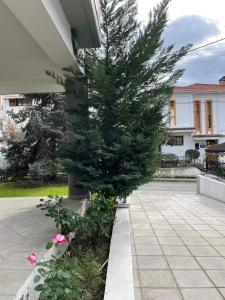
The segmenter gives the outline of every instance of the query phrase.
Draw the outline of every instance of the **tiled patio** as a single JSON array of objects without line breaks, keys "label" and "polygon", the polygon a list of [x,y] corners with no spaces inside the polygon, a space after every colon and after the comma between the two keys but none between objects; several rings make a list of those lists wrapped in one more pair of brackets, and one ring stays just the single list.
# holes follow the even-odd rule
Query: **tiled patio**
[{"label": "tiled patio", "polygon": [[46,252],[45,245],[56,231],[53,221],[49,218],[45,217],[43,212],[36,208],[36,204],[38,204],[40,197],[36,198],[0,198],[0,300],[12,300],[32,272],[33,267],[28,263],[27,258],[28,254],[32,252],[36,252],[40,260]]},{"label": "tiled patio", "polygon": [[225,203],[196,194],[193,189],[186,185],[182,189],[182,184],[177,185],[176,183],[167,184],[161,183],[147,185],[133,194],[130,212],[133,234],[133,258],[134,280],[136,300],[220,300],[225,299]]}]

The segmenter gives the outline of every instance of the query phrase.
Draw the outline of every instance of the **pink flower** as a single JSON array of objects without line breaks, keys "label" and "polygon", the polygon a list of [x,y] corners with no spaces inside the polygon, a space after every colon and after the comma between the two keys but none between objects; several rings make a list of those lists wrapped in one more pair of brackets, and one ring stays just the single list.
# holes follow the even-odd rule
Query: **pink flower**
[{"label": "pink flower", "polygon": [[33,265],[36,265],[37,263],[37,258],[36,253],[31,253],[28,257],[29,262]]},{"label": "pink flower", "polygon": [[68,242],[65,236],[60,234],[58,234],[54,236],[51,240],[53,244],[58,245],[62,245],[67,243]]}]

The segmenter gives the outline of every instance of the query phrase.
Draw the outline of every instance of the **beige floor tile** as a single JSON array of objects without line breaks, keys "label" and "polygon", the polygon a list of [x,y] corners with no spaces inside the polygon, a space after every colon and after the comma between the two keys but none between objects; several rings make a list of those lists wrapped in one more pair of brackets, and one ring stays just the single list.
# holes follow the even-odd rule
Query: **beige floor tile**
[{"label": "beige floor tile", "polygon": [[211,237],[205,237],[205,241],[206,239],[207,241],[210,245],[225,245],[225,237],[221,238]]},{"label": "beige floor tile", "polygon": [[155,232],[156,236],[161,237],[161,236],[164,237],[162,236],[168,237],[172,237],[177,236],[176,232],[173,230],[155,230]]},{"label": "beige floor tile", "polygon": [[136,245],[136,251],[137,255],[161,255],[163,254],[161,249],[160,246],[156,245]]},{"label": "beige floor tile", "polygon": [[167,245],[163,245],[161,246],[163,251],[165,255],[182,256],[191,256],[191,254],[187,248],[186,246]]},{"label": "beige floor tile", "polygon": [[137,229],[141,230],[139,229],[144,230],[150,230],[151,228],[151,227],[148,223],[140,224],[134,223],[136,224],[132,224],[132,226],[133,230]]},{"label": "beige floor tile", "polygon": [[198,233],[203,237],[223,237],[223,235],[215,231],[211,230],[198,230]]},{"label": "beige floor tile", "polygon": [[132,263],[133,269],[137,270],[138,269],[137,264],[137,259],[135,255],[132,255]]},{"label": "beige floor tile", "polygon": [[141,283],[142,287],[162,288],[171,288],[176,287],[176,284],[173,277],[171,272],[168,270],[140,270],[140,275]]},{"label": "beige floor tile", "polygon": [[187,237],[181,237],[181,238],[184,243],[184,244],[189,245],[206,245],[208,244],[203,238],[199,237],[191,237],[185,236]]},{"label": "beige floor tile", "polygon": [[211,280],[212,280],[217,287],[225,287],[225,270],[209,270],[207,271],[206,271]]},{"label": "beige floor tile", "polygon": [[210,287],[214,286],[212,284],[204,272],[200,270],[173,270],[174,275],[179,286],[180,287]]},{"label": "beige floor tile", "polygon": [[141,289],[139,288],[134,288],[134,292],[135,300],[142,300]]},{"label": "beige floor tile", "polygon": [[196,231],[192,230],[183,230],[177,229],[176,232],[178,236],[183,237],[187,236],[194,237],[198,237],[200,236]]},{"label": "beige floor tile", "polygon": [[162,256],[137,256],[137,260],[139,269],[168,269],[168,265],[165,258]]},{"label": "beige floor tile", "polygon": [[223,296],[225,299],[225,288],[220,288],[219,290],[220,292]]},{"label": "beige floor tile", "polygon": [[137,270],[133,270],[133,277],[134,285],[135,289],[136,287],[140,287],[140,283],[139,274]]},{"label": "beige floor tile", "polygon": [[216,269],[214,270],[220,269],[224,269],[225,271],[225,259],[222,257],[196,257],[196,259],[202,267],[202,268],[206,270],[209,269]]},{"label": "beige floor tile", "polygon": [[159,243],[162,245],[183,245],[183,243],[181,239],[177,237],[158,237]]},{"label": "beige floor tile", "polygon": [[17,292],[21,286],[25,281],[29,275],[30,274],[30,270],[17,270],[16,272],[13,270],[0,270],[0,293],[4,295],[9,295],[13,294]]},{"label": "beige floor tile", "polygon": [[200,231],[202,231],[207,230],[205,231],[211,230],[211,227],[205,224],[199,225],[201,224],[195,224],[197,225],[193,224],[192,226],[195,230]]},{"label": "beige floor tile", "polygon": [[195,246],[190,246],[192,245],[188,246],[189,249],[193,255],[194,256],[219,256],[219,255],[212,246],[205,245]]},{"label": "beige floor tile", "polygon": [[[27,259],[28,253],[26,252],[15,252],[0,265],[2,271],[3,270],[8,270],[6,269],[15,270],[20,269],[27,270],[31,270],[35,268],[29,263]],[[44,257],[45,253],[46,252],[36,252],[38,261],[39,261]]]},{"label": "beige floor tile", "polygon": [[176,230],[193,230],[193,229],[190,225],[186,224],[179,224],[177,225],[170,225]]},{"label": "beige floor tile", "polygon": [[225,245],[223,246],[224,245],[218,246],[220,245],[214,245],[214,248],[218,251],[221,256],[225,256]]},{"label": "beige floor tile", "polygon": [[159,244],[157,238],[152,236],[136,236],[138,237],[134,237],[134,240],[135,244],[140,244],[153,245],[157,245]]},{"label": "beige floor tile", "polygon": [[156,229],[163,230],[172,230],[173,229],[170,225],[166,224],[152,224],[153,229],[158,230]]},{"label": "beige floor tile", "polygon": [[217,290],[218,289],[212,288],[193,288],[189,289],[181,289],[181,292],[184,298],[184,300],[223,300],[223,298]]},{"label": "beige floor tile", "polygon": [[185,257],[179,256],[167,256],[167,260],[171,269],[194,269],[200,269],[200,267],[196,260],[192,257],[184,256]]},{"label": "beige floor tile", "polygon": [[134,237],[142,237],[149,236],[153,236],[155,235],[153,230],[147,229],[149,230],[136,229],[134,230],[133,231]]},{"label": "beige floor tile", "polygon": [[181,300],[181,298],[178,290],[176,289],[158,289],[144,288],[142,289],[143,293],[143,300]]}]

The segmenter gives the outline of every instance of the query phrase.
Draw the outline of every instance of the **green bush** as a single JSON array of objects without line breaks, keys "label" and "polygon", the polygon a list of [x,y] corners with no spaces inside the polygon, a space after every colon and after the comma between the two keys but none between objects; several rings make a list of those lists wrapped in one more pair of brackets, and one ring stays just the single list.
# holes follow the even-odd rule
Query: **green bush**
[{"label": "green bush", "polygon": [[100,271],[102,266],[94,259],[93,255],[89,253],[85,253],[82,259],[73,257],[74,258],[67,257],[67,256],[59,258],[54,257],[50,260],[45,262],[38,263],[37,274],[34,280],[36,285],[35,290],[40,292],[39,300],[67,300],[71,299],[76,300],[90,300],[94,298],[92,296],[103,282]]},{"label": "green bush", "polygon": [[198,150],[194,149],[190,149],[186,151],[185,154],[185,158],[191,162],[194,160],[197,160],[199,158],[200,154],[200,152]]},{"label": "green bush", "polygon": [[56,226],[56,228],[60,230],[61,233],[67,235],[72,232],[76,231],[77,228],[81,226],[81,223],[82,217],[77,213],[72,210],[65,207],[65,198],[56,196],[49,196],[49,200],[45,200],[41,199],[40,202],[41,202],[37,207],[46,212],[45,215],[54,219]]}]

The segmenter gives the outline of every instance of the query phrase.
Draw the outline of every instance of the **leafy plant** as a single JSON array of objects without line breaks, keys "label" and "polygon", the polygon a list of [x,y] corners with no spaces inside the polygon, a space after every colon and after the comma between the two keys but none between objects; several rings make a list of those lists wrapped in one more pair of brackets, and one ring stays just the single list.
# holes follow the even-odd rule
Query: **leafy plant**
[{"label": "leafy plant", "polygon": [[190,149],[186,150],[185,154],[185,158],[191,162],[194,160],[197,160],[199,158],[200,154],[200,152],[198,150],[194,149]]},{"label": "leafy plant", "polygon": [[70,233],[75,231],[81,225],[82,217],[77,213],[72,210],[65,207],[65,198],[57,196],[49,196],[49,200],[45,200],[41,199],[41,203],[37,205],[41,210],[46,212],[45,215],[54,219],[56,226],[60,231],[63,234],[67,235]]},{"label": "leafy plant", "polygon": [[[91,295],[88,291],[84,289],[83,284],[86,278],[81,275],[86,271],[81,269],[88,266],[80,263],[77,258],[72,258],[64,257],[60,258],[54,257],[51,260],[43,262],[38,263],[37,274],[34,279],[35,285],[36,283],[35,290],[40,292],[39,300],[79,300],[90,300],[92,299]],[[90,272],[89,275],[93,277],[100,274],[96,274],[96,261],[89,261],[90,266],[89,267]],[[100,280],[93,278],[98,285]],[[39,283],[42,279],[43,283]],[[91,270],[93,266],[94,271]]]}]

